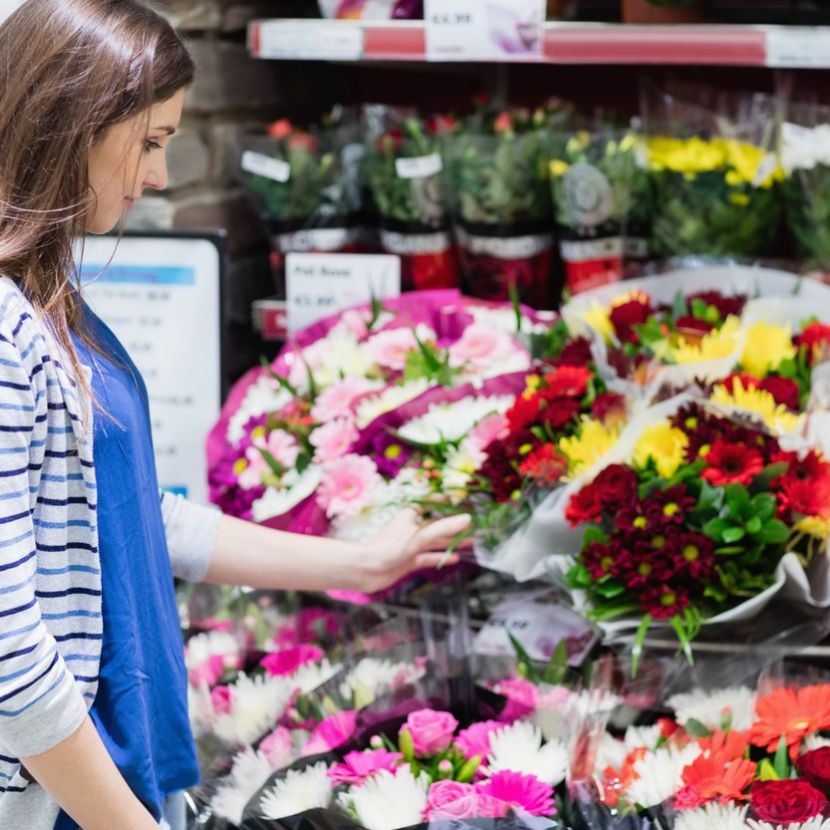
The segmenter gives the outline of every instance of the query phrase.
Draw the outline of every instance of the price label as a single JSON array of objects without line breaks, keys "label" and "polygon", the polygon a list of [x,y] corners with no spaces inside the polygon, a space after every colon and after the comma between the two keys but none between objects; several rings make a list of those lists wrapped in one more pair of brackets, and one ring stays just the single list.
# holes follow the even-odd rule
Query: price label
[{"label": "price label", "polygon": [[780,27],[767,30],[766,40],[767,65],[771,67],[788,68],[830,68],[830,32],[823,28]]},{"label": "price label", "polygon": [[487,4],[479,0],[426,0],[425,12],[427,60],[436,61],[502,60],[520,61],[541,59],[546,0],[488,0]]},{"label": "price label", "polygon": [[367,302],[372,298],[388,298],[400,295],[400,258],[392,255],[312,254],[291,253],[286,257],[287,319],[289,335],[319,320],[355,305]]},{"label": "price label", "polygon": [[241,167],[247,172],[267,178],[282,183],[286,182],[290,179],[291,171],[290,165],[281,159],[277,159],[252,151],[245,151],[242,156]]},{"label": "price label", "polygon": [[360,25],[343,21],[289,21],[275,20],[258,23],[258,36],[259,46],[256,57],[268,59],[315,60],[360,60],[363,56],[363,32]]},{"label": "price label", "polygon": [[404,179],[413,179],[426,178],[437,174],[442,171],[442,160],[439,154],[436,153],[425,156],[406,158],[397,158],[395,164],[398,177]]}]

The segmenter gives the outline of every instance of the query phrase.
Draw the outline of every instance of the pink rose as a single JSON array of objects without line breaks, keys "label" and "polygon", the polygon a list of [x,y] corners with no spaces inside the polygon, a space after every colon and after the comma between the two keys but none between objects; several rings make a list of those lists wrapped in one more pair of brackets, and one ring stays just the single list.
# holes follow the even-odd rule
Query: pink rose
[{"label": "pink rose", "polygon": [[438,780],[430,786],[424,817],[428,822],[457,819],[476,818],[479,814],[479,797],[475,788],[471,785],[448,780]]},{"label": "pink rose", "polygon": [[232,707],[232,695],[230,687],[226,686],[219,686],[211,689],[210,696],[213,709],[216,714],[229,714]]},{"label": "pink rose", "polygon": [[321,754],[332,750],[344,745],[354,736],[357,726],[357,711],[344,711],[328,717],[319,724],[310,737],[302,751],[302,756]]},{"label": "pink rose", "polygon": [[302,644],[266,655],[260,662],[270,676],[291,676],[306,664],[319,662],[325,656],[323,650],[315,646]]},{"label": "pink rose", "polygon": [[476,788],[480,795],[485,796],[506,804],[518,813],[539,816],[551,816],[556,814],[552,788],[540,781],[534,776],[510,771],[502,771],[494,774],[488,781],[477,784]]},{"label": "pink rose", "polygon": [[267,758],[272,769],[277,770],[287,767],[294,761],[293,742],[291,731],[283,726],[279,726],[261,741],[258,750]]},{"label": "pink rose", "polygon": [[351,785],[359,785],[373,775],[381,771],[393,772],[403,759],[402,754],[381,749],[375,749],[362,752],[350,752],[345,755],[342,763],[333,765],[329,770],[328,774],[334,786],[346,784]]},{"label": "pink rose", "polygon": [[340,320],[355,336],[359,340],[365,337],[368,333],[367,319],[364,313],[353,309],[349,309],[342,314]]},{"label": "pink rose", "polygon": [[415,754],[419,756],[427,756],[439,754],[448,748],[452,741],[455,730],[458,726],[458,722],[450,713],[428,709],[422,709],[409,714],[404,728],[408,731],[412,739]]},{"label": "pink rose", "polygon": [[[367,341],[367,347],[373,361],[381,366],[394,371],[404,371],[408,354],[418,348],[414,333],[410,329],[400,328],[381,332]],[[423,337],[421,332],[418,333],[421,339],[432,339]]]},{"label": "pink rose", "polygon": [[376,389],[378,385],[363,378],[355,378],[349,377],[336,382],[319,394],[311,411],[312,418],[321,423],[325,423],[340,418],[352,419],[354,412],[354,405],[362,396]]},{"label": "pink rose", "polygon": [[335,461],[345,455],[357,439],[359,434],[352,421],[345,418],[338,418],[327,423],[315,430],[310,437],[310,442],[316,449],[314,458],[316,462],[323,464]]},{"label": "pink rose", "polygon": [[380,480],[375,464],[370,458],[354,455],[348,455],[324,466],[322,481],[318,489],[318,501],[329,517],[356,517],[369,503],[375,486]]},{"label": "pink rose", "polygon": [[529,681],[519,677],[500,681],[494,690],[507,698],[507,703],[499,718],[504,722],[512,722],[533,713],[538,708],[539,694],[537,687]]},{"label": "pink rose", "polygon": [[456,737],[454,743],[462,751],[466,758],[470,759],[477,756],[484,760],[491,753],[490,739],[493,734],[506,727],[503,722],[488,720],[476,723],[461,731]]},{"label": "pink rose", "polygon": [[505,332],[477,323],[467,327],[459,340],[449,347],[450,362],[452,366],[459,367],[466,366],[474,370],[486,369],[503,356],[520,349],[513,339]]}]

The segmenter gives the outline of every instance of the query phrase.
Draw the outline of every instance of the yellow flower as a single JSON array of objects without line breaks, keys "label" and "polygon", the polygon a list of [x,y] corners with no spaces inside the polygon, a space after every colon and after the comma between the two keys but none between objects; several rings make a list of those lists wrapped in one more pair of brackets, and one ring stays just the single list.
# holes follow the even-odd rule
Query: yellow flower
[{"label": "yellow flower", "polygon": [[716,170],[723,167],[726,163],[725,149],[717,140],[706,141],[698,137],[683,139],[664,137],[655,137],[648,141],[649,156],[652,169],[661,170],[665,169],[675,172],[689,175]]},{"label": "yellow flower", "polygon": [[526,386],[522,396],[525,399],[530,399],[536,392],[539,388],[541,383],[541,377],[538,375],[529,375],[526,379]]},{"label": "yellow flower", "polygon": [[639,289],[632,289],[615,297],[610,304],[610,309],[612,310],[634,301],[638,301],[644,304],[651,305],[651,298],[649,294]]},{"label": "yellow flower", "polygon": [[688,437],[683,431],[674,427],[667,421],[663,421],[645,429],[634,450],[633,459],[638,466],[645,467],[650,459],[654,461],[658,474],[664,478],[669,478],[675,474],[684,461],[688,444]]},{"label": "yellow flower", "polygon": [[594,302],[584,314],[583,317],[585,323],[601,335],[606,341],[610,341],[614,334],[614,330],[608,311],[598,303]]},{"label": "yellow flower", "polygon": [[714,388],[711,400],[717,404],[739,408],[759,415],[765,424],[778,433],[794,431],[800,428],[803,420],[803,416],[793,413],[782,404],[777,404],[774,398],[769,392],[756,388],[745,389],[739,378],[733,380],[731,395],[725,385],[720,384]]},{"label": "yellow flower", "polygon": [[559,159],[556,159],[551,161],[549,166],[551,175],[555,177],[563,176],[569,170],[570,166],[567,162]]},{"label": "yellow flower", "polygon": [[745,206],[750,204],[750,198],[747,194],[738,192],[734,192],[729,194],[728,198],[731,203],[738,206]]},{"label": "yellow flower", "polygon": [[618,429],[606,426],[602,422],[588,418],[584,418],[577,434],[571,437],[562,438],[559,443],[559,449],[567,459],[569,463],[569,474],[571,478],[587,470],[595,463],[615,444],[619,434]]},{"label": "yellow flower", "polygon": [[706,334],[697,342],[689,341],[682,337],[670,348],[668,357],[676,363],[680,365],[697,362],[721,359],[729,356],[736,348],[740,322],[737,317],[729,316],[719,330],[714,330]]},{"label": "yellow flower", "polygon": [[794,527],[799,531],[823,540],[826,540],[830,535],[830,518],[825,518],[814,516],[801,518]]},{"label": "yellow flower", "polygon": [[791,331],[789,326],[784,327],[768,324],[764,320],[749,326],[745,347],[740,361],[743,369],[759,378],[765,377],[769,372],[777,369],[783,361],[794,358],[796,354],[796,350],[792,343]]}]

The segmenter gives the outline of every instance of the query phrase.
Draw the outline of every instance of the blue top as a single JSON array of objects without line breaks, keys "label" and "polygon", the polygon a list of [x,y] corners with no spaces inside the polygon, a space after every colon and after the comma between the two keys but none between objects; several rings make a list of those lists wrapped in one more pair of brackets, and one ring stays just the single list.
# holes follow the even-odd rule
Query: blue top
[{"label": "blue top", "polygon": [[[93,456],[98,488],[98,519],[103,598],[103,637],[98,692],[90,714],[110,754],[131,789],[159,821],[165,797],[197,783],[199,772],[187,711],[187,680],[172,573],[162,516],[153,450],[147,392],[137,368],[111,330],[86,307],[86,328],[109,360],[75,339],[82,363],[93,368],[94,415]],[[54,830],[76,830],[77,825],[62,812]]]}]

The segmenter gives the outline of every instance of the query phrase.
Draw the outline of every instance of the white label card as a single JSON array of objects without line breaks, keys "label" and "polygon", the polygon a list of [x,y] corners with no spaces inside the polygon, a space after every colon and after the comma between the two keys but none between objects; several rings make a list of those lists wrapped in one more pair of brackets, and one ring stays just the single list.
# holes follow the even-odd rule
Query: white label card
[{"label": "white label card", "polygon": [[825,27],[806,28],[796,27],[781,27],[768,30],[766,36],[766,64],[771,67],[792,68],[830,68],[830,31]]},{"label": "white label card", "polygon": [[403,158],[397,158],[395,164],[398,177],[404,179],[413,179],[426,178],[437,174],[442,171],[442,160],[439,154],[435,153],[429,155],[417,157]]},{"label": "white label card", "polygon": [[277,59],[361,60],[364,50],[363,31],[359,23],[344,21],[304,21],[272,20],[259,23],[259,50],[256,56],[261,58]]},{"label": "white label card", "polygon": [[516,61],[541,59],[543,49],[545,0],[425,0],[425,14],[427,59],[433,61],[509,60]]},{"label": "white label card", "polygon": [[291,168],[289,164],[281,159],[277,159],[252,151],[245,151],[242,156],[241,167],[247,172],[267,178],[282,183],[289,181],[291,174]]},{"label": "white label card", "polygon": [[292,253],[286,257],[287,311],[289,336],[312,323],[355,305],[370,301],[374,297],[380,299],[399,296],[401,290],[400,259],[393,255],[315,254]]}]

